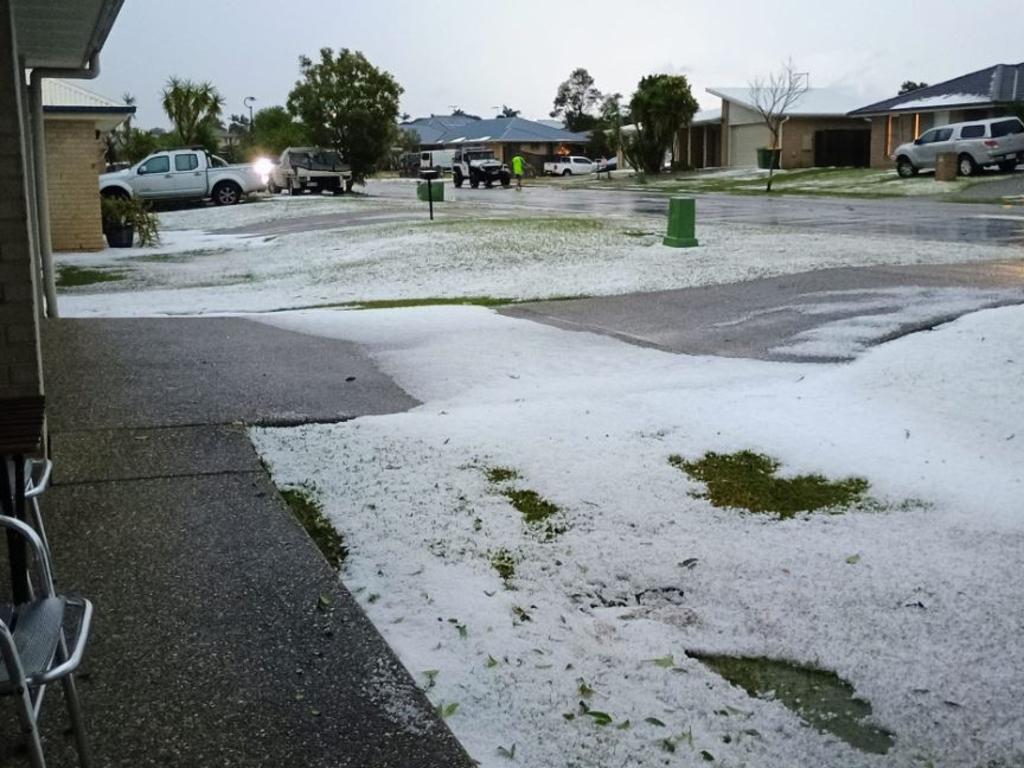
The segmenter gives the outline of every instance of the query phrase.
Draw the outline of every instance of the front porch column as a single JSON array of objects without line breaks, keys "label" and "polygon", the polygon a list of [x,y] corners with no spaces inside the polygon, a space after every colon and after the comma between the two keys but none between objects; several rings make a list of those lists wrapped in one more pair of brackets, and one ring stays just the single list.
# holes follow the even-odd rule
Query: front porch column
[{"label": "front porch column", "polygon": [[4,192],[0,197],[0,421],[3,421],[2,399],[39,395],[43,392],[38,315],[36,309],[36,277],[33,265],[30,230],[28,151],[24,132],[23,71],[18,60],[11,0],[0,0],[0,187]]}]

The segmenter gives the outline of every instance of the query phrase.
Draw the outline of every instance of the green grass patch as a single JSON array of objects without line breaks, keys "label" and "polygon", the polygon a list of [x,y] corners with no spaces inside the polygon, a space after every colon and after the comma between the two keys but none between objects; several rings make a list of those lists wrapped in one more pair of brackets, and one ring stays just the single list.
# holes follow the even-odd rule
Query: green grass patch
[{"label": "green grass patch", "polygon": [[520,478],[519,472],[513,468],[503,467],[489,467],[485,469],[485,476],[490,483],[499,484],[512,481]]},{"label": "green grass patch", "polygon": [[762,657],[736,657],[690,653],[691,657],[697,659],[732,684],[741,688],[753,697],[776,700],[800,716],[803,721],[820,732],[832,734],[858,750],[875,754],[886,754],[894,744],[893,734],[865,721],[873,713],[870,703],[856,696],[852,685],[832,672]]},{"label": "green grass patch", "polygon": [[343,564],[348,554],[348,550],[341,535],[333,526],[324,514],[322,506],[312,491],[304,487],[293,487],[280,490],[282,497],[297,520],[318,547],[331,566],[337,569]]},{"label": "green grass patch", "polygon": [[538,532],[546,539],[551,539],[565,532],[566,528],[556,522],[553,518],[561,511],[559,507],[532,490],[525,489],[508,488],[502,491],[502,495],[509,501],[514,508],[522,514],[525,522],[532,529]]},{"label": "green grass patch", "polygon": [[707,453],[699,460],[689,461],[677,455],[669,456],[669,463],[686,473],[689,477],[706,485],[706,491],[697,497],[708,499],[715,507],[744,509],[758,513],[776,514],[782,519],[788,519],[799,513],[825,509],[841,509],[867,502],[868,480],[858,477],[830,480],[819,474],[802,475],[786,478],[775,476],[781,465],[778,461],[768,456],[745,450],[731,454]]},{"label": "green grass patch", "polygon": [[490,563],[503,581],[507,584],[515,576],[516,566],[516,561],[514,555],[508,550],[503,548],[490,553]]},{"label": "green grass patch", "polygon": [[56,280],[56,287],[70,288],[106,282],[125,280],[125,274],[117,271],[101,270],[78,267],[71,265],[59,265]]}]

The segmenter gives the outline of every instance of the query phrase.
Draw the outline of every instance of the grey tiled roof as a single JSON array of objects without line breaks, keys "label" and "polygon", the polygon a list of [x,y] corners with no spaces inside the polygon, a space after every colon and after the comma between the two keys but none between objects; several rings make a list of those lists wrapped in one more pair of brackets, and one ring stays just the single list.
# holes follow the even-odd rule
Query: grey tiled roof
[{"label": "grey tiled roof", "polygon": [[420,135],[421,144],[475,143],[586,143],[589,139],[589,132],[576,133],[552,127],[539,122],[518,118],[499,118],[479,120],[457,116],[444,116],[419,119],[402,123],[400,128],[414,130]]},{"label": "grey tiled roof", "polygon": [[940,83],[859,108],[849,113],[852,117],[903,111],[927,111],[962,106],[977,106],[1024,100],[1024,63],[1012,65],[999,64]]}]

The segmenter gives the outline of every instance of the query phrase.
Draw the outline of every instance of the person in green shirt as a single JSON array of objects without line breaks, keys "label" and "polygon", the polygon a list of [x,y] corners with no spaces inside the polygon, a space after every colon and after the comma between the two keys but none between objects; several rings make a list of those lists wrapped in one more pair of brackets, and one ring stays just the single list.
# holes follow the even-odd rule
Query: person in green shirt
[{"label": "person in green shirt", "polygon": [[516,190],[522,190],[522,177],[523,179],[525,161],[523,157],[517,154],[512,159],[512,168],[516,181]]}]

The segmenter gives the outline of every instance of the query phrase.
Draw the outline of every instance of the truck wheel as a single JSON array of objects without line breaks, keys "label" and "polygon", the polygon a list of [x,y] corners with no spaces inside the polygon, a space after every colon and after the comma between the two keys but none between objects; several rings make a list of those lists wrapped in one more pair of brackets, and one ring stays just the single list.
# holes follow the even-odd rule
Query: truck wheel
[{"label": "truck wheel", "polygon": [[480,182],[479,176],[471,172],[470,177],[470,186],[474,189],[479,188]]},{"label": "truck wheel", "polygon": [[506,175],[507,174],[502,174],[500,178],[500,182],[502,186],[506,188],[510,186],[511,180],[510,176]]},{"label": "truck wheel", "polygon": [[571,171],[569,169],[565,169],[562,173],[561,175],[564,177],[569,176],[571,175]]},{"label": "truck wheel", "polygon": [[108,187],[101,190],[101,197],[108,198],[126,199],[130,196],[126,191],[118,187]]},{"label": "truck wheel", "polygon": [[896,167],[898,175],[902,178],[909,178],[918,174],[918,170],[911,162],[908,158],[901,156],[897,161]]},{"label": "truck wheel", "polygon": [[958,171],[960,175],[967,177],[974,175],[977,172],[978,168],[974,160],[970,155],[965,153],[960,156],[958,162]]},{"label": "truck wheel", "polygon": [[219,206],[237,204],[241,201],[242,191],[238,185],[233,182],[226,181],[216,185],[213,191],[212,196],[214,203]]},{"label": "truck wheel", "polygon": [[463,186],[464,178],[458,170],[454,170],[453,173],[453,183],[456,188],[460,188]]}]

